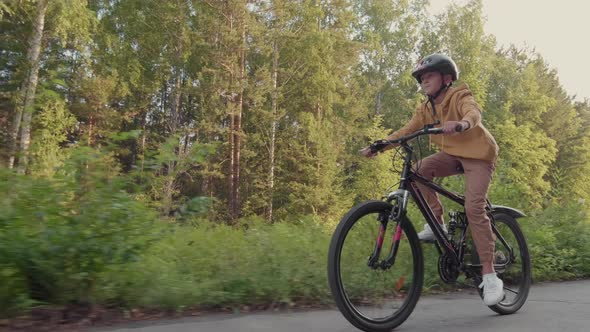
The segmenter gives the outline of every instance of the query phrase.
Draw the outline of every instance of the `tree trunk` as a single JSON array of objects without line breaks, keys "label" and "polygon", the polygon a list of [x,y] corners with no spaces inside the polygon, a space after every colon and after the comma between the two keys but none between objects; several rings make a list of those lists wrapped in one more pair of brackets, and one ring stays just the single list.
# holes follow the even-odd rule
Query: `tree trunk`
[{"label": "tree trunk", "polygon": [[230,150],[229,157],[229,165],[228,188],[228,195],[230,218],[233,223],[234,216],[232,212],[236,209],[234,208],[235,203],[233,195],[234,189],[234,161],[235,155],[234,151],[235,147],[234,142],[234,122],[235,124],[234,115],[234,107],[233,102],[230,101],[229,108],[230,106],[230,110],[229,139],[229,146]]},{"label": "tree trunk", "polygon": [[15,110],[15,115],[10,140],[10,153],[8,167],[13,169],[15,162],[17,141],[20,130],[21,135],[20,140],[20,151],[21,155],[19,159],[19,172],[24,173],[27,166],[27,154],[30,143],[30,136],[33,105],[38,77],[41,46],[45,20],[45,16],[48,5],[47,0],[39,0],[37,4],[37,13],[34,28],[29,43],[29,48],[27,52],[28,70],[27,74],[21,88]]},{"label": "tree trunk", "polygon": [[273,48],[272,77],[273,90],[271,97],[271,109],[272,113],[271,134],[270,148],[269,155],[270,153],[269,181],[268,186],[269,190],[267,220],[272,223],[273,217],[273,206],[274,190],[275,174],[274,176],[275,168],[275,153],[276,137],[277,123],[278,101],[278,60],[279,56],[278,51],[278,46],[276,41],[274,41]]},{"label": "tree trunk", "polygon": [[141,162],[140,173],[142,177],[143,175],[145,164],[145,160],[146,140],[147,137],[146,134],[147,112],[148,114],[147,110],[146,113],[142,118],[142,127],[141,148]]},{"label": "tree trunk", "polygon": [[239,56],[239,80],[238,84],[239,88],[238,96],[238,100],[235,117],[234,143],[233,174],[233,192],[232,194],[234,203],[233,208],[233,218],[237,218],[240,213],[240,199],[239,194],[240,172],[240,164],[241,142],[242,131],[241,127],[243,107],[243,99],[245,80],[245,49],[246,29],[246,25],[242,22],[242,30],[241,41],[242,43]]},{"label": "tree trunk", "polygon": [[[173,175],[168,174],[164,183],[164,188],[163,186],[164,194],[164,200],[162,208],[162,212],[167,216],[172,216],[173,208],[172,210],[173,204],[173,203],[172,199],[175,188],[175,179]],[[170,167],[170,162],[169,165]]]},{"label": "tree trunk", "polygon": [[[230,150],[229,157],[230,157],[229,164],[228,189],[229,216],[232,224],[235,218],[234,212],[236,203],[234,197],[234,183],[235,144],[235,138],[234,134],[235,126],[234,105],[233,94],[234,73],[230,68],[229,92],[229,96],[225,97],[228,99],[226,99],[230,109],[229,120],[230,120],[229,129],[229,146]],[[229,17],[230,29],[230,36],[233,31],[233,21],[234,17],[231,13]]]},{"label": "tree trunk", "polygon": [[[184,15],[183,10],[185,9],[181,1],[177,1],[176,5],[179,11],[175,23],[180,26],[180,31],[177,37],[175,49],[175,65],[173,66],[174,80],[173,86],[170,95],[171,99],[170,106],[170,118],[169,123],[170,135],[175,136],[181,127],[180,114],[181,108],[183,64],[182,55],[184,50],[183,37],[185,30],[184,21],[179,18]],[[165,187],[164,197],[166,213],[169,215],[173,212],[173,196],[177,186],[176,179],[176,175],[178,162],[175,160],[169,160],[167,166],[168,166]],[[183,152],[182,140],[179,139],[175,152],[178,161],[182,158]]]},{"label": "tree trunk", "polygon": [[[181,94],[181,72],[180,68],[177,68],[174,86],[174,90],[172,93],[173,99],[171,103],[171,115],[170,124],[171,135],[176,135],[179,125],[179,118]],[[167,177],[164,194],[165,210],[168,215],[172,212],[173,202],[173,196],[176,184],[176,168],[177,162],[173,160],[168,161]],[[175,152],[177,156],[181,156],[182,150],[181,142],[179,141],[177,150]]]},{"label": "tree trunk", "polygon": [[179,117],[181,103],[182,73],[181,69],[177,67],[176,71],[174,87],[174,98],[172,102],[171,113],[171,119],[170,128],[173,135],[176,131],[179,126],[180,115]]},{"label": "tree trunk", "polygon": [[375,109],[375,113],[376,115],[380,115],[381,114],[382,106],[383,91],[379,91],[376,95]]}]

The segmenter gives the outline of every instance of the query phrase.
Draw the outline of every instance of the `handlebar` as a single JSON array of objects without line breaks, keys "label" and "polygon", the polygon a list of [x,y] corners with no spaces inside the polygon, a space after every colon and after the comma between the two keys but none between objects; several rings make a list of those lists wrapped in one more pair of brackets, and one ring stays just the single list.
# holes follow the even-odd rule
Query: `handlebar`
[{"label": "handlebar", "polygon": [[[369,146],[372,153],[376,153],[384,149],[387,145],[401,144],[405,143],[419,136],[426,135],[435,134],[443,134],[443,128],[434,128],[432,124],[430,125],[426,125],[424,128],[406,136],[404,136],[394,140],[382,140],[376,141]],[[459,132],[463,131],[463,127],[459,124],[455,128],[455,132]]]}]

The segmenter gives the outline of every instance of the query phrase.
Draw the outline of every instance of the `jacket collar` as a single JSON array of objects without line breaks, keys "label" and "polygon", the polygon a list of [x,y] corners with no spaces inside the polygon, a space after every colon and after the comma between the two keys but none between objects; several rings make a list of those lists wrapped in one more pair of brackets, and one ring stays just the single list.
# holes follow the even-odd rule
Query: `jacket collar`
[{"label": "jacket collar", "polygon": [[461,91],[467,90],[468,88],[467,84],[464,83],[459,86],[449,88],[445,95],[445,97],[442,102],[442,103],[436,106],[441,107],[442,107],[444,110],[452,98],[453,95]]}]

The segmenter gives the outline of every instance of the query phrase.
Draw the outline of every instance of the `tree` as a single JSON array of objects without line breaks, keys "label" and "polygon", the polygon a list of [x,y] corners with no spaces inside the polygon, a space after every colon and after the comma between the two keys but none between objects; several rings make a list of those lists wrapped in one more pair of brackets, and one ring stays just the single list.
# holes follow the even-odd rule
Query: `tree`
[{"label": "tree", "polygon": [[37,2],[36,15],[33,28],[33,32],[29,40],[29,46],[27,52],[27,72],[26,77],[22,84],[16,104],[15,113],[11,131],[10,146],[10,154],[8,164],[8,168],[13,168],[15,164],[17,140],[20,132],[20,151],[19,172],[24,173],[28,162],[27,158],[28,148],[30,144],[30,134],[31,122],[33,111],[33,103],[38,80],[38,76],[40,60],[41,46],[45,24],[45,17],[48,6],[47,0],[40,0]]},{"label": "tree", "polygon": [[15,1],[3,2],[5,11],[0,12],[0,66],[3,70],[0,73],[0,144],[3,148],[0,150],[2,163],[8,166],[10,157],[13,155],[18,143],[12,139],[14,130],[12,125],[16,119],[15,110],[16,95],[25,80],[25,68],[27,45],[21,41],[28,39],[30,35],[31,19],[36,8],[35,4],[30,2],[18,3]]},{"label": "tree", "polygon": [[555,160],[558,151],[555,140],[550,137],[543,127],[542,122],[542,115],[547,112],[555,105],[555,100],[543,93],[538,82],[534,77],[537,71],[533,55],[521,50],[511,48],[497,52],[492,62],[495,70],[490,77],[486,114],[489,126],[500,148],[497,170],[496,182],[501,186],[514,186],[520,195],[527,198],[526,202],[529,206],[537,208],[545,204],[552,185],[547,179],[550,166]]},{"label": "tree", "polygon": [[[31,143],[33,116],[36,107],[34,103],[38,85],[40,68],[48,73],[51,69],[48,64],[42,62],[44,45],[49,44],[50,46],[46,51],[58,45],[63,49],[68,44],[72,45],[72,53],[76,53],[76,48],[88,40],[93,23],[93,19],[86,7],[85,1],[79,0],[64,0],[54,1],[38,0],[36,6],[35,19],[32,23],[32,31],[28,39],[27,57],[24,63],[24,76],[21,87],[16,96],[15,108],[11,131],[8,164],[9,168],[14,167],[17,155],[17,144],[18,148],[18,169],[22,174],[26,171],[29,161],[29,147]],[[52,61],[49,54],[45,62]],[[27,6],[23,2],[20,6]]]}]

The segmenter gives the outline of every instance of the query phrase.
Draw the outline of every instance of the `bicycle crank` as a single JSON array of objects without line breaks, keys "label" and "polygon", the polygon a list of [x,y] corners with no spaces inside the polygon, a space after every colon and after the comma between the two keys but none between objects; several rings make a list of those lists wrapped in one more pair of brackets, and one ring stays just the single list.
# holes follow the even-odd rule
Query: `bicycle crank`
[{"label": "bicycle crank", "polygon": [[439,256],[438,265],[438,271],[441,278],[445,283],[454,283],[458,278],[460,272],[458,266],[453,258],[445,253],[444,253]]}]

